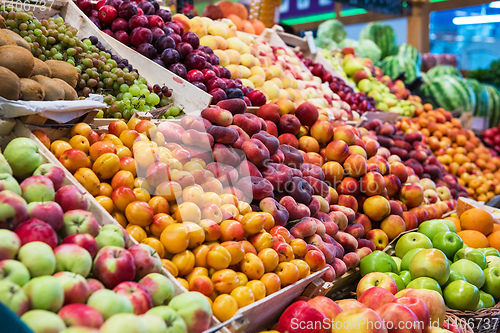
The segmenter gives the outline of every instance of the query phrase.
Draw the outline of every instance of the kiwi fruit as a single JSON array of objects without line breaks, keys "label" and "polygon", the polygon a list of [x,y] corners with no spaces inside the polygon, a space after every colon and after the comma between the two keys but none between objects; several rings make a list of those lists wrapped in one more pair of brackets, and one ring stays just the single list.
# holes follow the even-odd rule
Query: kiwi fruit
[{"label": "kiwi fruit", "polygon": [[75,67],[67,62],[63,61],[55,60],[48,60],[44,62],[50,69],[52,74],[51,77],[54,78],[58,78],[62,80],[67,82],[72,88],[76,88],[78,80],[78,73]]},{"label": "kiwi fruit", "polygon": [[5,45],[0,47],[0,66],[6,67],[12,71],[20,78],[28,78],[31,76],[34,65],[34,58],[31,52],[24,48],[16,45]]},{"label": "kiwi fruit", "polygon": [[21,88],[19,77],[15,73],[8,69],[4,67],[0,67],[0,96],[10,100],[18,100],[20,94]]},{"label": "kiwi fruit", "polygon": [[78,95],[75,89],[70,86],[67,82],[57,78],[53,78],[52,80],[55,81],[64,92],[65,96],[64,99],[67,100],[76,100],[78,99]]},{"label": "kiwi fruit", "polygon": [[34,65],[33,69],[32,76],[41,75],[49,77],[53,76],[52,75],[50,68],[41,60],[37,58],[34,58]]},{"label": "kiwi fruit", "polygon": [[43,87],[38,82],[31,79],[23,78],[20,79],[21,87],[21,91],[19,97],[21,100],[30,101],[43,101],[45,97],[45,93]]},{"label": "kiwi fruit", "polygon": [[8,33],[4,31],[8,29],[4,29],[0,30],[0,46],[9,45],[16,45],[16,44],[15,40],[11,37],[9,33]]},{"label": "kiwi fruit", "polygon": [[60,87],[59,83],[55,81],[50,78],[40,75],[35,76],[30,79],[32,79],[36,81],[41,85],[44,90],[45,94],[45,96],[44,100],[47,101],[64,100],[65,95],[64,90]]},{"label": "kiwi fruit", "polygon": [[27,50],[31,52],[31,48],[27,41],[19,35],[16,33],[8,29],[2,29],[0,32],[2,32],[10,36],[13,40],[17,46],[23,47],[27,49]]}]

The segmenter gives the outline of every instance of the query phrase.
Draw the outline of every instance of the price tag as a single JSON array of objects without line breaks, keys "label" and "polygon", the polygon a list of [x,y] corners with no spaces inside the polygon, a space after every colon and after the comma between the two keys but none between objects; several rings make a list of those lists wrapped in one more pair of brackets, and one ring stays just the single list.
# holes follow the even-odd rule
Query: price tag
[{"label": "price tag", "polygon": [[317,48],[315,44],[315,42],[312,31],[307,31],[306,30],[305,35],[308,45],[309,49],[311,54],[316,54],[317,52]]}]

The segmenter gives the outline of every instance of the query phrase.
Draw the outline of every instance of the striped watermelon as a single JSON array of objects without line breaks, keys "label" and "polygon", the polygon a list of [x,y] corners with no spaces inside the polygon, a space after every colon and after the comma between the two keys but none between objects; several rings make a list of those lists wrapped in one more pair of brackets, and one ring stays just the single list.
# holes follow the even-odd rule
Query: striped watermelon
[{"label": "striped watermelon", "polygon": [[463,76],[462,75],[459,70],[455,67],[450,65],[437,65],[439,66],[432,67],[427,73],[428,78],[432,80],[432,79],[440,77],[444,75],[449,75],[456,76],[461,78]]},{"label": "striped watermelon", "polygon": [[420,68],[421,64],[421,56],[417,49],[413,46],[408,44],[402,44],[398,47],[398,51],[397,55],[406,58],[413,60]]},{"label": "striped watermelon", "polygon": [[396,48],[396,36],[394,30],[389,25],[378,22],[371,22],[364,27],[360,34],[360,40],[365,39],[369,39],[373,41],[380,49],[382,53],[382,58],[385,58],[387,56],[395,54]]},{"label": "striped watermelon", "polygon": [[486,117],[488,113],[488,109],[489,97],[488,93],[483,85],[478,81],[474,79],[465,79],[465,81],[469,87],[473,90],[476,100],[476,106],[474,112],[474,116],[482,117]]},{"label": "striped watermelon", "polygon": [[491,85],[487,84],[482,84],[487,92],[489,99],[487,115],[489,118],[489,126],[492,127],[498,126],[500,119],[500,93],[497,88]]},{"label": "striped watermelon", "polygon": [[460,110],[466,112],[473,112],[476,104],[475,96],[473,90],[466,84],[464,80],[455,76],[446,75],[433,79],[428,84],[424,84],[421,88],[422,93],[434,107],[442,107],[448,111],[453,111]]},{"label": "striped watermelon", "polygon": [[404,81],[407,83],[413,82],[416,78],[420,76],[420,69],[413,60],[399,56],[388,56],[378,63],[378,67],[380,67],[384,73],[384,74],[389,76],[393,80],[397,78],[401,73],[405,73],[406,80]]}]

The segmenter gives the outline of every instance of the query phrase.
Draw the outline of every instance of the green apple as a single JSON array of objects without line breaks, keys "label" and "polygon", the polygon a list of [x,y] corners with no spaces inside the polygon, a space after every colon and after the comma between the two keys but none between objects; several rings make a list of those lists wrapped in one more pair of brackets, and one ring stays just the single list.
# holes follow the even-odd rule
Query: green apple
[{"label": "green apple", "polygon": [[429,220],[431,221],[426,221],[420,224],[418,229],[418,233],[419,232],[425,235],[430,239],[432,240],[436,234],[440,233],[438,232],[450,231],[449,227],[444,223],[440,220]]},{"label": "green apple", "polygon": [[9,190],[19,195],[23,194],[22,193],[21,188],[19,184],[15,178],[10,174],[6,173],[0,173],[0,190]]},{"label": "green apple", "polygon": [[415,255],[415,254],[424,249],[425,248],[416,248],[409,251],[403,256],[400,269],[403,270],[409,270],[411,260]]},{"label": "green apple", "polygon": [[55,272],[56,264],[56,260],[52,248],[48,244],[38,241],[34,241],[36,242],[31,242],[24,245],[20,248],[18,254],[18,258],[28,269],[30,273],[31,277],[36,277],[46,275],[50,275]]},{"label": "green apple", "polygon": [[48,275],[34,278],[24,285],[23,289],[30,301],[30,305],[32,309],[38,309],[56,312],[61,308],[64,302],[64,293],[63,288],[57,278]]},{"label": "green apple", "polygon": [[165,321],[160,317],[155,315],[149,314],[144,314],[140,316],[139,317],[145,327],[146,331],[145,333],[167,333],[169,332],[166,325]]},{"label": "green apple", "polygon": [[450,266],[450,269],[461,273],[465,277],[466,281],[474,285],[479,289],[481,289],[485,282],[485,276],[482,269],[478,265],[471,261],[466,259],[462,259],[457,261]]},{"label": "green apple", "polygon": [[126,313],[120,313],[114,315],[104,322],[104,323],[100,328],[101,333],[107,333],[124,332],[122,333],[131,332],[145,332],[146,328],[144,324],[142,319],[138,316],[134,314]]},{"label": "green apple", "polygon": [[359,81],[357,85],[360,90],[366,93],[372,90],[372,85],[371,80],[367,79],[363,79]]},{"label": "green apple", "polygon": [[451,283],[444,289],[444,299],[447,306],[452,309],[464,311],[466,310],[475,311],[478,304],[480,300],[480,296],[479,289],[472,284],[466,281],[462,281],[458,280]]},{"label": "green apple", "polygon": [[93,293],[88,300],[86,304],[98,310],[102,315],[104,320],[110,319],[110,317],[119,313],[133,313],[133,307],[131,302],[127,296],[113,292],[112,290],[106,289],[100,289]]},{"label": "green apple", "polygon": [[391,272],[387,273],[391,278],[393,278],[396,283],[397,287],[398,287],[398,291],[400,291],[406,288],[406,284],[405,283],[398,274]]},{"label": "green apple", "polygon": [[363,65],[359,60],[355,58],[351,58],[344,61],[342,65],[343,68],[345,73],[349,76],[351,76],[355,74],[358,71],[363,69]]},{"label": "green apple", "polygon": [[10,281],[2,280],[0,283],[0,303],[4,304],[7,307],[19,317],[29,309],[29,300],[22,288],[18,285]]},{"label": "green apple", "polygon": [[62,319],[55,313],[44,310],[32,310],[27,312],[21,316],[21,320],[34,332],[60,332],[64,330],[66,326]]},{"label": "green apple", "polygon": [[445,287],[452,282],[458,280],[462,280],[466,281],[466,279],[463,274],[450,268],[450,275],[448,280],[446,283],[443,287],[443,288]]},{"label": "green apple", "polygon": [[432,240],[432,244],[434,248],[440,249],[446,255],[448,259],[453,260],[455,253],[463,247],[463,242],[460,236],[453,232],[449,231],[447,232],[440,232],[434,236]]},{"label": "green apple", "polygon": [[487,258],[487,256],[491,256],[500,257],[500,254],[498,250],[494,248],[490,247],[488,248],[480,248],[477,250],[481,251]]},{"label": "green apple", "polygon": [[11,167],[13,175],[17,178],[23,179],[32,175],[33,173],[44,161],[42,156],[39,152],[36,142],[28,138],[20,137],[10,141],[3,153],[5,158]]},{"label": "green apple", "polygon": [[407,270],[402,270],[399,275],[405,284],[407,286],[411,281],[411,275],[409,271]]},{"label": "green apple", "polygon": [[394,256],[391,257],[395,262],[397,266],[399,272],[400,271],[401,263],[401,258]]},{"label": "green apple", "polygon": [[453,261],[457,261],[462,259],[466,259],[471,261],[477,264],[481,269],[485,269],[487,267],[486,258],[484,254],[484,253],[477,249],[468,247],[467,248],[463,248],[457,251],[454,257]]},{"label": "green apple", "polygon": [[433,290],[439,292],[442,296],[442,290],[439,284],[435,279],[427,277],[420,277],[411,281],[407,286],[407,288]]},{"label": "green apple", "polygon": [[424,249],[415,254],[410,263],[410,268],[409,270],[413,280],[419,277],[430,277],[435,279],[441,285],[445,284],[449,278],[450,270],[450,266],[447,258],[441,250],[435,249]]},{"label": "green apple", "polygon": [[500,300],[500,267],[491,267],[493,268],[488,268],[484,270],[485,279],[485,283],[483,287],[483,290],[488,293],[492,295],[496,300]]},{"label": "green apple", "polygon": [[12,170],[9,164],[3,155],[0,152],[0,173],[4,173],[12,175]]},{"label": "green apple", "polygon": [[0,261],[0,281],[4,280],[13,282],[19,286],[24,286],[30,279],[30,274],[28,270],[25,265],[19,261],[10,259]]},{"label": "green apple", "polygon": [[14,232],[10,230],[4,229],[0,229],[0,260],[9,259],[14,259],[16,256],[19,249],[21,245],[21,241],[18,235]]},{"label": "green apple", "polygon": [[393,272],[397,273],[399,272],[396,264],[394,260],[387,253],[380,251],[376,250],[371,253],[363,258],[360,262],[360,271],[362,276],[372,272]]},{"label": "green apple", "polygon": [[207,330],[210,326],[212,315],[212,309],[210,304],[205,296],[198,292],[185,292],[187,293],[182,293],[174,297],[170,302],[168,306],[177,312],[184,321],[189,332],[202,331]]},{"label": "green apple", "polygon": [[123,232],[123,228],[117,225],[109,224],[102,227],[95,239],[97,243],[99,250],[106,246],[115,246],[119,247],[124,248],[126,244]]},{"label": "green apple", "polygon": [[432,248],[432,243],[430,239],[425,235],[421,233],[417,232],[410,232],[401,236],[401,237],[397,242],[395,247],[396,257],[403,258],[406,253],[411,250],[417,248],[428,249]]},{"label": "green apple", "polygon": [[485,308],[489,308],[495,306],[496,303],[494,298],[491,294],[487,293],[482,290],[480,290],[480,299],[483,303],[483,305]]},{"label": "green apple", "polygon": [[500,258],[493,256],[487,256],[486,259],[487,263],[487,267],[489,268],[494,267],[500,267]]},{"label": "green apple", "polygon": [[141,279],[138,283],[146,288],[151,295],[153,300],[153,305],[155,306],[168,304],[173,297],[175,292],[174,286],[170,280],[165,276],[161,274],[157,273],[150,273]]},{"label": "green apple", "polygon": [[187,326],[185,322],[181,316],[173,309],[169,306],[158,306],[153,308],[145,313],[149,315],[154,315],[159,317],[163,319],[169,328],[169,332],[178,333],[187,332]]},{"label": "green apple", "polygon": [[442,219],[431,220],[433,221],[439,221],[447,225],[449,229],[449,231],[456,233],[457,231],[457,229],[455,225],[451,220],[443,219]]},{"label": "green apple", "polygon": [[92,267],[92,258],[89,252],[84,248],[76,244],[67,243],[69,244],[62,244],[56,247],[53,251],[56,259],[56,271],[59,272],[65,271],[78,274],[86,277],[90,274]]},{"label": "green apple", "polygon": [[479,310],[483,308],[484,308],[484,304],[482,300],[480,299],[476,307],[475,311]]}]

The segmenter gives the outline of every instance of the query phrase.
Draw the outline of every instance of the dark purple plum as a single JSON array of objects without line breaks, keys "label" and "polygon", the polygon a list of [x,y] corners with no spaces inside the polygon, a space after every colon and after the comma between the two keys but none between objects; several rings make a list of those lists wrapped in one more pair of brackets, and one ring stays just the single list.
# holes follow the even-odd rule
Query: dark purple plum
[{"label": "dark purple plum", "polygon": [[121,3],[118,8],[118,17],[126,20],[128,20],[132,19],[130,18],[137,14],[137,8],[135,4],[135,3],[128,1]]},{"label": "dark purple plum", "polygon": [[109,30],[111,29],[106,29],[104,30],[102,31],[110,36],[113,36],[113,31]]},{"label": "dark purple plum", "polygon": [[247,86],[243,86],[241,90],[242,90],[245,96],[252,91],[253,91],[253,88]]},{"label": "dark purple plum", "polygon": [[174,40],[174,41],[176,45],[182,42],[181,36],[177,34],[175,32],[168,35]]},{"label": "dark purple plum", "polygon": [[170,28],[164,25],[163,28],[164,33],[165,31],[165,35],[169,35],[173,33],[174,32],[173,29]]},{"label": "dark purple plum", "polygon": [[192,53],[194,53],[200,55],[206,60],[208,59],[208,55],[206,53],[199,49],[194,49]]},{"label": "dark purple plum", "polygon": [[126,45],[130,45],[130,37],[127,32],[123,30],[118,30],[120,31],[116,31],[113,35],[113,37],[122,43]]},{"label": "dark purple plum", "polygon": [[169,49],[174,49],[176,45],[175,44],[174,40],[170,37],[172,36],[163,35],[165,36],[161,36],[156,40],[155,45],[156,48],[159,53],[162,53],[164,50]]},{"label": "dark purple plum", "polygon": [[153,59],[153,63],[154,62],[163,67],[166,67],[164,62],[160,59]]},{"label": "dark purple plum", "polygon": [[209,94],[212,95],[212,99],[211,104],[217,104],[219,101],[228,99],[226,94],[225,91],[219,88],[215,88],[215,89],[209,91]]},{"label": "dark purple plum", "polygon": [[207,89],[204,83],[197,81],[191,83],[193,84],[193,85],[202,90],[206,92],[207,92]]},{"label": "dark purple plum", "polygon": [[187,69],[189,70],[193,69],[197,69],[201,70],[205,68],[205,65],[206,61],[204,57],[200,55],[193,52],[188,55],[187,56],[184,61],[184,65],[185,64]]},{"label": "dark purple plum", "polygon": [[206,46],[201,46],[198,48],[207,54],[212,54],[214,53],[212,49],[210,47]]},{"label": "dark purple plum", "polygon": [[207,69],[213,70],[213,65],[208,61],[206,61],[205,66],[204,68]]},{"label": "dark purple plum", "polygon": [[153,6],[155,10],[155,12],[160,9],[158,2],[154,0],[148,0]]},{"label": "dark purple plum", "polygon": [[137,47],[142,44],[145,43],[152,43],[153,36],[151,30],[147,28],[143,27],[138,27],[133,30],[132,31],[130,35],[130,40],[131,44]]},{"label": "dark purple plum", "polygon": [[165,25],[173,30],[176,34],[180,35],[182,34],[180,26],[173,22],[167,22],[164,20],[165,21]]},{"label": "dark purple plum", "polygon": [[229,99],[243,99],[244,95],[241,89],[235,88],[230,88],[229,90],[228,88],[226,92],[228,100]]},{"label": "dark purple plum", "polygon": [[169,48],[167,49],[165,49],[161,54],[161,59],[167,66],[177,63],[180,59],[180,57],[178,53],[175,49]]},{"label": "dark purple plum", "polygon": [[183,59],[189,54],[193,51],[193,50],[192,46],[189,43],[183,42],[176,44],[175,48],[178,52],[181,57],[181,59]]},{"label": "dark purple plum", "polygon": [[170,22],[171,22],[172,16],[171,12],[168,10],[160,8],[161,9],[156,10],[155,14],[159,16],[163,19],[165,23]]},{"label": "dark purple plum", "polygon": [[140,45],[139,46],[137,50],[137,51],[146,57],[150,59],[152,59],[156,58],[157,54],[157,51],[153,45],[149,43],[144,43]]},{"label": "dark purple plum", "polygon": [[194,49],[198,49],[199,45],[199,37],[193,32],[185,32],[182,36],[182,41],[185,42],[190,43],[193,48]]},{"label": "dark purple plum", "polygon": [[101,30],[102,26],[101,28],[101,24],[98,18],[93,16],[92,16],[88,19],[94,23],[99,30]]},{"label": "dark purple plum", "polygon": [[165,35],[165,33],[161,28],[155,27],[151,29],[153,36],[153,43],[155,43],[158,38]]},{"label": "dark purple plum", "polygon": [[[125,19],[121,18],[117,18],[112,22],[111,29],[114,33],[115,32],[119,30],[128,30],[128,21]],[[126,3],[125,1],[124,3]]]},{"label": "dark purple plum", "polygon": [[173,73],[185,79],[187,78],[187,73],[186,68],[183,64],[177,63],[176,63],[169,66],[168,69],[169,70]]},{"label": "dark purple plum", "polygon": [[155,14],[155,9],[153,5],[150,2],[146,1],[141,1],[143,2],[139,2],[137,6],[143,10],[145,16],[146,15],[150,15]]},{"label": "dark purple plum", "polygon": [[206,85],[208,90],[211,91],[217,88],[219,88],[224,91],[226,91],[227,87],[227,86],[223,79],[218,78],[214,78],[210,80],[209,80]]},{"label": "dark purple plum", "polygon": [[212,53],[213,54],[208,54],[209,58],[209,62],[213,65],[219,65],[220,63],[218,56]]},{"label": "dark purple plum", "polygon": [[129,29],[132,30],[135,28],[140,27],[149,27],[149,23],[148,18],[144,15],[134,15],[129,21]]},{"label": "dark purple plum", "polygon": [[123,1],[121,0],[107,0],[106,3],[106,5],[109,5],[115,7],[117,10],[118,8]]}]

